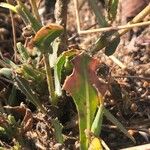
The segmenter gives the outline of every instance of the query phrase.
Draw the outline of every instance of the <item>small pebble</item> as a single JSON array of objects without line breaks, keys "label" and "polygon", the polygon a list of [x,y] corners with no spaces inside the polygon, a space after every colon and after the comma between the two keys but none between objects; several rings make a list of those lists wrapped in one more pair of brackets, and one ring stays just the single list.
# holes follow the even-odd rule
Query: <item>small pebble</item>
[{"label": "small pebble", "polygon": [[134,103],[132,103],[130,108],[132,112],[136,112],[138,108],[138,106]]}]

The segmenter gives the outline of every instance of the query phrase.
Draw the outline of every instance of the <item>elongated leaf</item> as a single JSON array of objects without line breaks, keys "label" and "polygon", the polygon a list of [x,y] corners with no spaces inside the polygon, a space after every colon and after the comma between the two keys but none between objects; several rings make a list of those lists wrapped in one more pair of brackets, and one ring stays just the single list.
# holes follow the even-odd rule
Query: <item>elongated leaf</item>
[{"label": "elongated leaf", "polygon": [[16,13],[17,13],[17,11],[15,7],[15,6],[12,5],[7,3],[1,2],[0,5],[1,7],[9,9]]},{"label": "elongated leaf", "polygon": [[8,105],[13,106],[17,103],[17,97],[16,99],[17,92],[17,90],[14,84],[11,90],[11,92],[8,99]]},{"label": "elongated leaf", "polygon": [[104,15],[103,14],[103,13],[100,8],[98,4],[97,6],[97,0],[88,0],[89,4],[91,7],[97,19],[99,25],[103,27],[104,26],[108,26],[108,24],[106,20]]},{"label": "elongated leaf", "polygon": [[11,67],[15,69],[19,67],[14,63],[14,62],[7,58],[4,58],[5,63],[7,64]]},{"label": "elongated leaf", "polygon": [[136,143],[136,142],[133,136],[131,136],[121,123],[106,109],[104,107],[104,114],[107,118],[109,120],[118,127],[121,131],[135,143]]},{"label": "elongated leaf", "polygon": [[67,58],[67,57],[71,57],[79,53],[79,51],[75,50],[68,50],[70,51],[66,51],[61,54],[58,58],[56,64],[54,66],[54,74],[55,88],[55,93],[59,96],[61,96],[62,92],[61,86],[61,82],[62,70],[64,65]]},{"label": "elongated leaf", "polygon": [[[120,40],[118,35],[117,31],[109,31],[107,32],[106,32],[100,36],[100,37],[90,49],[91,54],[93,55],[99,51],[100,50],[106,47],[105,52],[106,55],[112,55],[115,51],[118,45],[118,43],[121,41],[116,40],[111,40],[113,36],[117,37],[116,36],[118,37],[116,38]],[[97,4],[96,0],[88,0],[90,3],[92,8],[97,20],[98,20],[98,23],[100,27],[105,27],[110,26],[108,22],[105,20],[105,16],[104,18],[101,13],[99,13],[97,8],[99,8],[95,5]]]},{"label": "elongated leaf", "polygon": [[55,137],[58,143],[59,143],[63,144],[63,140],[62,131],[63,127],[61,123],[60,125],[58,118],[54,119],[52,119],[52,124],[54,127],[55,133]]},{"label": "elongated leaf", "polygon": [[21,58],[23,61],[23,62],[27,62],[27,61],[29,58],[30,57],[26,49],[21,42],[18,42],[17,44],[17,48],[20,54]]},{"label": "elongated leaf", "polygon": [[36,106],[44,113],[45,113],[45,110],[43,106],[42,105],[42,104],[38,98],[36,94],[35,95],[31,88],[28,82],[29,81],[27,81],[21,77],[17,76],[16,75],[15,80],[19,88],[26,96],[29,101],[30,101]]},{"label": "elongated leaf", "polygon": [[48,48],[52,41],[53,42],[59,35],[60,37],[60,35],[63,31],[63,27],[59,25],[55,24],[49,24],[45,26],[40,29],[36,34],[33,40],[33,45],[34,43],[37,47],[42,48]]},{"label": "elongated leaf", "polygon": [[94,135],[98,137],[100,135],[102,124],[104,111],[103,113],[103,107],[105,107],[101,104],[98,109],[98,112],[97,112],[93,122],[92,124],[91,131],[92,133],[93,131]]},{"label": "elongated leaf", "polygon": [[35,33],[42,27],[42,25],[32,14],[29,10],[23,3],[19,1],[19,3],[16,7],[17,12],[18,12],[24,21],[29,25],[31,25],[32,28]]},{"label": "elongated leaf", "polygon": [[28,80],[31,80],[36,81],[37,84],[42,82],[45,78],[45,74],[41,71],[37,70],[39,69],[34,68],[30,65],[29,64],[25,64],[23,65],[22,66],[22,73],[24,77]]},{"label": "elongated leaf", "polygon": [[73,98],[77,108],[79,117],[79,123],[80,137],[80,141],[81,149],[87,149],[89,142],[87,138],[86,137],[85,132],[84,134],[85,129],[90,130],[94,117],[95,112],[98,104],[99,102],[99,97],[96,89],[94,88],[101,89],[100,93],[103,95],[105,93],[106,89],[105,85],[99,81],[99,80],[96,74],[96,70],[100,62],[96,59],[91,58],[90,56],[84,53],[81,53],[81,54],[75,57],[72,61],[74,68],[73,73],[68,77],[67,77],[63,86],[63,89],[67,91]]},{"label": "elongated leaf", "polygon": [[115,20],[117,12],[118,4],[119,0],[109,0],[108,7],[108,17],[111,21]]},{"label": "elongated leaf", "polygon": [[27,17],[21,8],[21,6],[19,5],[17,5],[15,6],[18,14],[19,14],[26,26],[30,24],[30,23]]}]

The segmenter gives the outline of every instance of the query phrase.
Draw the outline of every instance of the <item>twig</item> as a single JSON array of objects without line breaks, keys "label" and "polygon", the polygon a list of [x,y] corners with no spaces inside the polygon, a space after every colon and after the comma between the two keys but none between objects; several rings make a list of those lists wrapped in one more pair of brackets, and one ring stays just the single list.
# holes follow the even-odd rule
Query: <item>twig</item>
[{"label": "twig", "polygon": [[[132,21],[128,22],[128,24],[127,25],[123,25],[114,27],[104,27],[104,26],[108,25],[104,22],[103,28],[96,29],[86,30],[81,30],[80,24],[80,20],[78,8],[78,0],[74,0],[75,11],[76,13],[77,28],[78,34],[86,34],[98,32],[104,32],[114,30],[120,30],[119,33],[120,36],[124,35],[127,32],[131,29],[135,27],[138,27],[150,25],[150,21],[144,22],[140,22],[141,20],[147,16],[150,12],[150,4],[138,14],[138,15],[134,17]],[[98,14],[97,16],[100,18],[102,17],[99,17],[100,15]],[[94,10],[96,11],[97,9],[95,8]],[[90,2],[93,3],[93,2],[94,1]]]},{"label": "twig", "polygon": [[78,0],[73,0],[74,2],[75,10],[76,16],[77,28],[78,34],[80,30],[80,21],[78,7]]},{"label": "twig", "polygon": [[112,55],[108,57],[110,58],[110,59],[119,66],[123,69],[124,69],[128,68],[118,59],[113,55]]},{"label": "twig", "polygon": [[[71,37],[67,40],[70,41],[79,36],[79,33],[78,32],[76,33]],[[90,29],[91,28],[96,26],[98,24],[96,23],[93,24],[85,29],[86,30]]]},{"label": "twig", "polygon": [[78,30],[78,34],[86,34],[98,32],[103,32],[115,30],[126,29],[130,29],[136,27],[146,26],[150,25],[150,21],[146,21],[148,22],[144,22],[133,24],[129,24],[120,26],[112,27],[107,27],[95,29],[87,30]]},{"label": "twig", "polygon": [[59,37],[60,41],[60,50],[63,51],[67,49],[68,42],[67,39],[66,27],[67,21],[67,12],[68,4],[69,0],[56,0],[55,9],[55,15],[56,23],[63,26],[64,27],[64,31],[60,38]]}]

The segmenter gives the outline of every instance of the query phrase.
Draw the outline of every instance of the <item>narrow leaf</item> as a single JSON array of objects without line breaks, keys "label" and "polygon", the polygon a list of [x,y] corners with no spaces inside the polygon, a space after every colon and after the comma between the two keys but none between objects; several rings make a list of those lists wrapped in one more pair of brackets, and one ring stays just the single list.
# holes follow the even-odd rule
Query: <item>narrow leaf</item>
[{"label": "narrow leaf", "polygon": [[121,123],[109,112],[110,111],[104,108],[104,114],[107,118],[109,120],[118,127],[121,131],[135,143],[136,143],[136,142],[133,136],[131,136]]},{"label": "narrow leaf", "polygon": [[28,25],[31,25],[32,28],[35,33],[42,27],[42,24],[36,19],[25,5],[21,2],[20,1],[16,8],[18,13],[20,14],[23,20],[25,19],[26,24],[28,21]]},{"label": "narrow leaf", "polygon": [[103,117],[103,107],[105,106],[101,105],[100,105],[98,109],[98,112],[97,112],[95,117],[93,123],[92,122],[91,132],[95,134],[94,135],[98,137],[100,134],[102,125]]},{"label": "narrow leaf", "polygon": [[[89,50],[92,54],[93,55],[95,54],[100,50],[104,48],[105,48],[105,54],[109,56],[110,55],[112,55],[115,51],[117,47],[120,42],[120,38],[118,32],[116,31],[108,31],[110,32],[106,32],[101,35],[101,36]],[[115,38],[113,40],[113,37],[117,37]]]},{"label": "narrow leaf", "polygon": [[45,113],[45,110],[43,106],[42,105],[42,104],[35,93],[34,93],[29,84],[28,81],[27,81],[21,77],[17,76],[16,75],[15,80],[19,88],[26,96],[29,101],[30,101],[36,106],[44,113]]},{"label": "narrow leaf", "polygon": [[114,20],[115,20],[117,12],[118,4],[119,0],[109,0],[108,7],[108,16],[109,20],[113,21]]},{"label": "narrow leaf", "polygon": [[21,58],[23,61],[23,62],[27,62],[27,61],[29,58],[30,57],[28,53],[26,48],[25,48],[21,42],[18,42],[17,44],[17,48],[20,54]]},{"label": "narrow leaf", "polygon": [[17,103],[17,97],[16,99],[17,90],[15,86],[14,84],[11,90],[11,92],[8,99],[8,105],[13,106]]},{"label": "narrow leaf", "polygon": [[58,119],[56,118],[57,119],[52,119],[52,124],[54,127],[55,133],[55,137],[58,143],[59,143],[63,144],[63,140],[62,131],[63,127],[62,124],[60,124]]},{"label": "narrow leaf", "polygon": [[97,0],[88,0],[89,4],[91,7],[95,15],[97,20],[98,20],[98,24],[103,27],[104,26],[108,26],[108,24],[105,18],[105,17],[102,12],[99,6],[98,4],[97,6]]},{"label": "narrow leaf", "polygon": [[15,68],[19,68],[18,67],[14,62],[7,58],[4,58],[5,63],[7,64],[11,67],[15,69]]}]

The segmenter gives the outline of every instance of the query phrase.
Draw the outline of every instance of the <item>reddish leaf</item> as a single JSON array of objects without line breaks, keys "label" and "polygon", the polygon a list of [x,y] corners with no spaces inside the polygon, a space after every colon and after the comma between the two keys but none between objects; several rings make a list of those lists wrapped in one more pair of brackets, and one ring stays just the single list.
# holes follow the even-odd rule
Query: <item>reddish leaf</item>
[{"label": "reddish leaf", "polygon": [[75,57],[72,61],[74,67],[73,72],[69,77],[67,77],[63,86],[63,89],[67,91],[73,98],[75,102],[78,111],[79,117],[80,142],[81,148],[82,149],[87,149],[89,142],[84,132],[86,128],[87,129],[90,130],[94,117],[97,107],[98,103],[101,103],[99,94],[100,95],[104,95],[106,91],[107,87],[105,83],[99,80],[98,76],[96,75],[96,71],[100,63],[97,59],[95,59],[84,53],[80,53],[79,55]]},{"label": "reddish leaf", "polygon": [[[107,87],[106,83],[99,79],[97,75],[96,76],[96,71],[100,65],[101,64],[99,60],[91,57],[84,53],[80,53],[79,55],[72,60],[73,66],[74,64],[74,69],[72,74],[66,78],[65,82],[63,86],[63,89],[70,93],[72,96],[71,92],[72,94],[74,90],[75,89],[79,87],[81,83],[79,78],[84,74],[83,71],[84,71],[83,64],[81,63],[85,63],[85,67],[87,67],[86,69],[88,74],[87,75],[89,81],[92,86],[102,94],[100,95],[104,95],[107,89]],[[82,60],[86,59],[90,62],[85,62]]]}]

